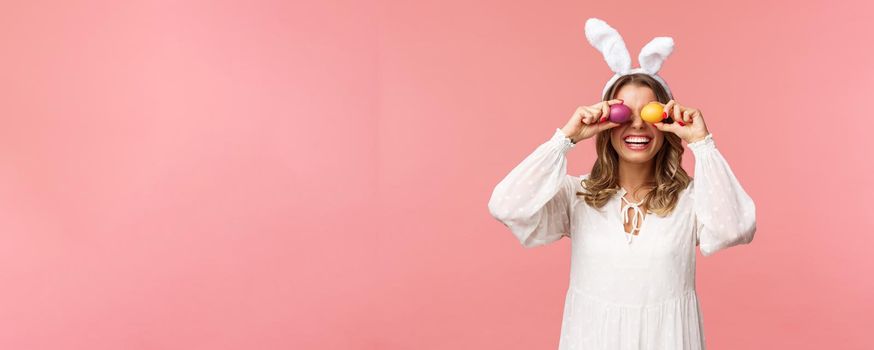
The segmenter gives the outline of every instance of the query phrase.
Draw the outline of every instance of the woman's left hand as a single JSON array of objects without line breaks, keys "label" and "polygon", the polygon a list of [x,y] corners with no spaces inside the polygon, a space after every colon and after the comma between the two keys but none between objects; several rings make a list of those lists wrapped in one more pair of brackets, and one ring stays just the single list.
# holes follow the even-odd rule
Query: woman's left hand
[{"label": "woman's left hand", "polygon": [[699,141],[709,134],[700,110],[680,105],[675,100],[671,100],[663,106],[665,111],[674,121],[674,123],[668,124],[662,122],[658,122],[653,124],[661,131],[671,132],[677,135],[688,143]]}]

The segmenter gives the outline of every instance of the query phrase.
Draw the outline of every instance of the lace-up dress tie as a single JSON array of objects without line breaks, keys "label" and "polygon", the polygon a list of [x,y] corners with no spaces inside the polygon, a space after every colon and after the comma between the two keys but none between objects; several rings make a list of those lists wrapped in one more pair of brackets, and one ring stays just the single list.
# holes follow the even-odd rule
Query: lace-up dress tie
[{"label": "lace-up dress tie", "polygon": [[[640,220],[643,216],[643,212],[640,207],[643,201],[636,203],[630,201],[623,196],[620,197],[625,204],[621,205],[620,212],[623,218],[623,224],[628,224],[630,219],[632,227],[631,232],[625,232],[626,236],[626,240],[629,245],[632,241],[635,231],[639,233],[642,222]],[[633,218],[629,218],[628,209],[633,209]]]}]

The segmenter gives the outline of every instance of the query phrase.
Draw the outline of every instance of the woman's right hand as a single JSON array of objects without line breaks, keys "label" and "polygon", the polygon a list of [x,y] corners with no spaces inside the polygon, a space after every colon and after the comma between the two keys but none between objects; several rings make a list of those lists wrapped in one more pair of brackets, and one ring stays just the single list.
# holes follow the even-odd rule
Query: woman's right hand
[{"label": "woman's right hand", "polygon": [[565,135],[574,143],[587,139],[595,135],[604,130],[612,128],[621,124],[606,120],[610,110],[610,105],[623,103],[622,99],[613,99],[615,100],[603,101],[590,106],[582,106],[578,107],[568,122],[562,129]]}]

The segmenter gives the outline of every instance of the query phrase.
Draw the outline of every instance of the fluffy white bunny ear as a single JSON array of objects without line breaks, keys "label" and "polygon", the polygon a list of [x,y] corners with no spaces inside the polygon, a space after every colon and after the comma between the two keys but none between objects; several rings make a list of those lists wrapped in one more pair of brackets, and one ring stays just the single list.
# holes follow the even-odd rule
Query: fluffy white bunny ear
[{"label": "fluffy white bunny ear", "polygon": [[672,52],[674,47],[674,40],[670,37],[656,37],[643,47],[639,55],[638,60],[642,69],[651,74],[656,74],[660,69],[663,63]]},{"label": "fluffy white bunny ear", "polygon": [[612,27],[602,20],[597,18],[590,18],[586,21],[585,28],[585,32],[588,42],[594,47],[602,53],[608,65],[614,73],[621,74],[627,74],[631,68],[631,58],[628,50],[620,34]]}]

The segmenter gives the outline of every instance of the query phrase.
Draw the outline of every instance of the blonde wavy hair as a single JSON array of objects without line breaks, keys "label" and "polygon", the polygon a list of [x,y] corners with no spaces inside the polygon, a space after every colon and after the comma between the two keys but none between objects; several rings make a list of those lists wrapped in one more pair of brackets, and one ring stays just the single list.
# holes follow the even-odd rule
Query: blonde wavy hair
[{"label": "blonde wavy hair", "polygon": [[[644,184],[643,188],[651,189],[643,199],[642,206],[648,212],[652,212],[662,216],[668,215],[676,206],[680,194],[693,180],[682,167],[682,156],[684,152],[681,137],[669,132],[664,132],[664,143],[653,159],[655,168],[654,180]],[[621,189],[618,182],[619,156],[611,143],[612,128],[602,131],[596,135],[596,146],[597,158],[588,177],[581,180],[584,190],[576,194],[582,196],[587,204],[596,208],[601,208]],[[648,75],[639,73],[621,76],[603,96],[603,101],[612,100],[623,85],[627,84],[648,87],[653,91],[658,101],[664,104],[670,101],[670,96],[658,82]]]}]

